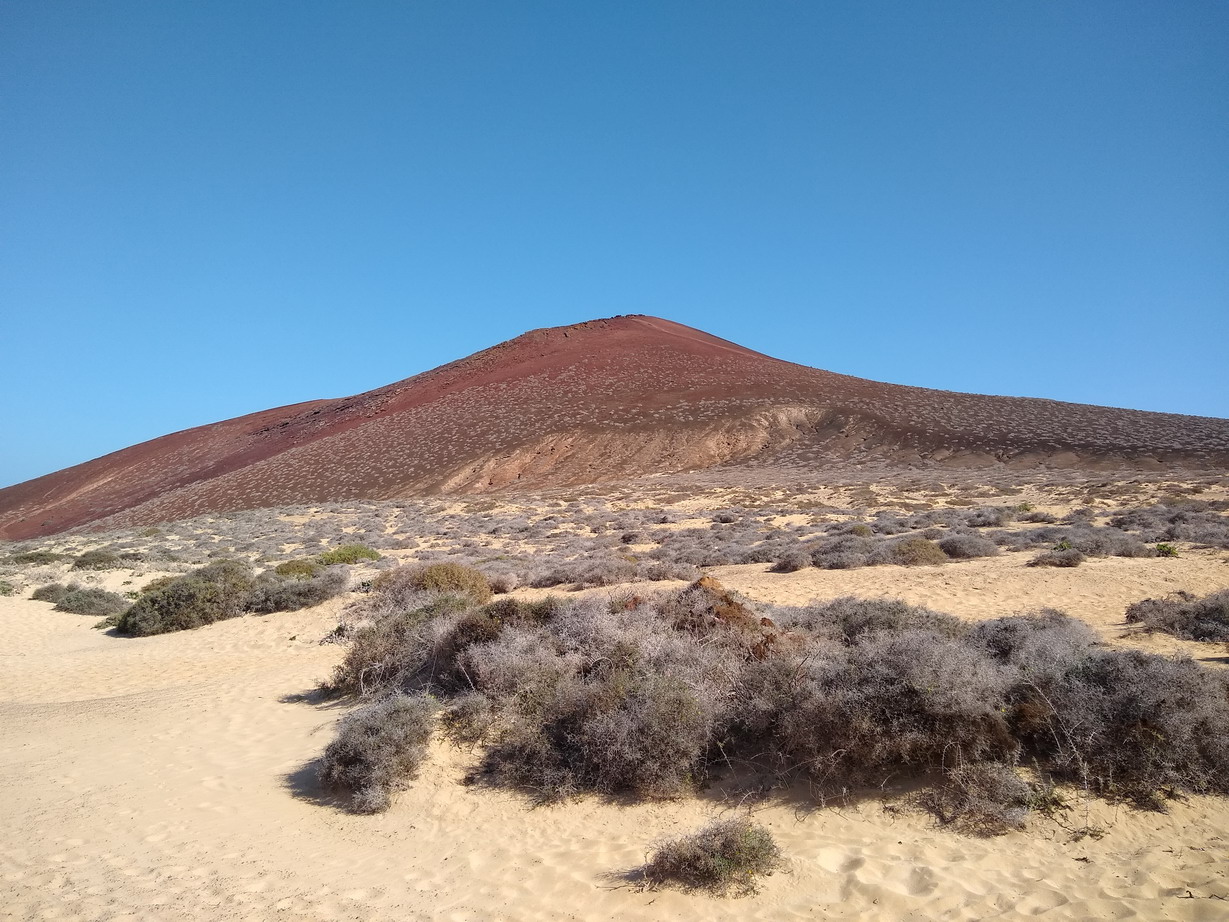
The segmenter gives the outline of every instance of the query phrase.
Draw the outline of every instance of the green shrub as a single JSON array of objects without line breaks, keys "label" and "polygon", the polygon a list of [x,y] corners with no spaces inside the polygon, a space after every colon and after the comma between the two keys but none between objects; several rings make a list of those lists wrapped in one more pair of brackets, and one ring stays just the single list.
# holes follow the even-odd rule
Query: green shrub
[{"label": "green shrub", "polygon": [[[406,577],[410,585],[421,591],[452,593],[457,593],[467,596],[477,604],[482,605],[491,600],[492,592],[488,581],[484,574],[474,568],[454,563],[439,563],[411,569]],[[377,580],[377,589],[381,580]]]},{"label": "green shrub", "polygon": [[97,588],[76,588],[70,587],[55,605],[55,610],[76,614],[105,617],[118,614],[128,607],[128,602],[123,596]]},{"label": "green shrub", "polygon": [[11,583],[6,580],[0,580],[0,597],[12,596],[16,592],[16,588]]},{"label": "green shrub", "polygon": [[1177,549],[1173,544],[1161,542],[1155,545],[1158,556],[1170,558],[1175,558],[1179,556]]},{"label": "green shrub", "polygon": [[349,581],[347,573],[340,567],[332,567],[311,578],[285,578],[279,575],[266,573],[257,578],[247,601],[247,609],[258,614],[298,610],[316,605],[345,592]]},{"label": "green shrub", "polygon": [[162,588],[174,582],[178,577],[169,575],[155,578],[145,585],[138,593],[143,594],[152,592]]},{"label": "green shrub", "polygon": [[116,626],[120,632],[134,636],[143,636],[195,628],[242,614],[254,585],[251,569],[246,563],[232,560],[220,560],[172,580],[159,588],[143,593],[131,607],[119,617]]},{"label": "green shrub", "polygon": [[273,571],[279,576],[288,578],[309,579],[318,575],[322,568],[321,563],[310,559],[297,559],[278,564]]},{"label": "green shrub", "polygon": [[16,564],[35,565],[46,565],[55,563],[64,558],[63,555],[44,550],[37,550],[14,554],[9,557],[9,562]]},{"label": "green shrub", "polygon": [[30,597],[34,600],[50,602],[57,605],[70,591],[74,591],[80,588],[75,582],[66,586],[59,583],[51,583],[36,588]]},{"label": "green shrub", "polygon": [[716,821],[694,833],[666,842],[656,849],[643,869],[644,880],[651,887],[675,884],[687,889],[704,889],[723,895],[732,891],[743,894],[756,892],[758,876],[770,874],[784,866],[783,857],[770,832],[746,818],[735,818]]},{"label": "green shrub", "polygon": [[325,748],[318,774],[324,787],[343,789],[351,793],[353,810],[360,813],[384,812],[390,805],[392,794],[414,776],[425,757],[438,706],[434,699],[426,695],[394,695],[354,711],[340,722],[336,738]]},{"label": "green shrub", "polygon": [[346,544],[318,555],[317,560],[321,565],[326,566],[341,564],[355,564],[362,560],[378,560],[382,557],[379,552],[362,544]]},{"label": "green shrub", "polygon": [[118,554],[106,549],[95,549],[83,553],[74,560],[71,569],[76,570],[98,570],[115,569],[125,566]]},{"label": "green shrub", "polygon": [[931,540],[919,537],[910,537],[890,541],[876,549],[871,558],[871,563],[888,563],[909,566],[923,566],[938,565],[946,562],[948,557],[940,546]]}]

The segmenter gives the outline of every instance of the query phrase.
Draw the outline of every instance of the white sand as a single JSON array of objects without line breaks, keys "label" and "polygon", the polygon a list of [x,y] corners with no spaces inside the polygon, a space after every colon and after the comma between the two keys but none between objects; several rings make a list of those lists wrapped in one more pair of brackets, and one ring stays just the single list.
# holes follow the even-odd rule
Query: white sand
[{"label": "white sand", "polygon": [[[638,892],[619,876],[640,864],[654,840],[688,830],[731,805],[716,798],[624,806],[592,798],[538,809],[514,795],[460,784],[474,755],[437,745],[423,775],[380,817],[353,816],[319,800],[312,764],[345,708],[292,700],[330,672],[342,649],[316,643],[336,623],[337,601],[310,612],[243,618],[191,632],[141,639],[112,638],[90,628],[95,619],[53,612],[48,604],[5,598],[0,610],[0,918],[52,920],[761,919],[1229,919],[1229,883],[1229,801],[1195,798],[1159,816],[1093,803],[1087,819],[1107,829],[1105,837],[1072,842],[1069,829],[1036,817],[1025,831],[989,840],[961,837],[916,814],[886,809],[878,800],[818,811],[800,789],[756,809],[790,860],[790,872],[768,878],[757,896],[726,900],[674,891]],[[1189,554],[1176,560],[1097,560],[1069,571],[1025,569],[1025,554],[931,568],[768,574],[763,566],[720,568],[717,578],[756,599],[794,603],[852,593],[893,595],[978,618],[1049,603],[1092,621],[1107,639],[1157,650],[1192,649],[1212,665],[1224,665],[1225,648],[1148,637],[1121,639],[1125,602],[1179,588],[1202,592],[1229,585],[1224,556]],[[1067,813],[1066,825],[1085,823],[1083,808]]]}]

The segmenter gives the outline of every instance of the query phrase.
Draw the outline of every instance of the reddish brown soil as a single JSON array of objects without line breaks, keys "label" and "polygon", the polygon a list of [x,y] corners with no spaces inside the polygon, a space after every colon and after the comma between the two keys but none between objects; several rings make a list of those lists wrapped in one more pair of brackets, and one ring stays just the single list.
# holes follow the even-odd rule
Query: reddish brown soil
[{"label": "reddish brown soil", "polygon": [[1220,470],[1229,468],[1229,421],[1105,408],[1035,399],[977,396],[878,383],[783,362],[682,325],[647,316],[626,316],[528,333],[474,355],[359,396],[292,405],[164,436],[0,491],[0,537],[17,540],[105,520],[108,526],[155,523],[215,511],[359,498],[377,499],[419,494],[570,485],[726,465],[772,465],[799,471],[855,466],[872,460],[891,465]]}]

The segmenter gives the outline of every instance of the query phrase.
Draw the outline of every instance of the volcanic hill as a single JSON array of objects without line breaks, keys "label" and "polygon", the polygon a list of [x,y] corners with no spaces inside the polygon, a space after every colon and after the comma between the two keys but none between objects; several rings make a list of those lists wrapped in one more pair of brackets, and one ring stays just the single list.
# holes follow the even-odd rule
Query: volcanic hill
[{"label": "volcanic hill", "polygon": [[748,464],[811,472],[878,461],[894,467],[992,466],[1117,469],[1175,467],[1201,469],[1229,468],[1229,420],[1114,409],[1037,399],[979,396],[873,382],[780,361],[683,325],[648,316],[624,316],[534,331],[447,365],[357,396],[295,404],[171,434],[0,491],[0,538],[23,539],[99,522],[110,527],[156,523],[210,512],[327,501],[586,484],[652,474]]}]

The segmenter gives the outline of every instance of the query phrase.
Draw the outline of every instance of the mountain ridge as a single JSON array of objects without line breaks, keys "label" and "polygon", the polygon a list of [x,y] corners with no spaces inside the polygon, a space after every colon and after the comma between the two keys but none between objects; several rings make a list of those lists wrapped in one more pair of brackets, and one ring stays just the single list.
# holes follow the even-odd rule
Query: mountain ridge
[{"label": "mountain ridge", "polygon": [[1167,464],[1202,469],[1229,467],[1229,420],[1083,405],[1045,399],[974,395],[876,382],[786,362],[670,320],[644,315],[626,315],[534,330],[446,364],[357,395],[296,403],[172,433],[0,490],[0,538],[21,539],[93,524],[141,525],[209,512],[310,502],[573,485],[737,464],[778,464],[791,470],[825,470],[875,461],[897,466],[1009,464],[1018,467],[1155,469]]}]

